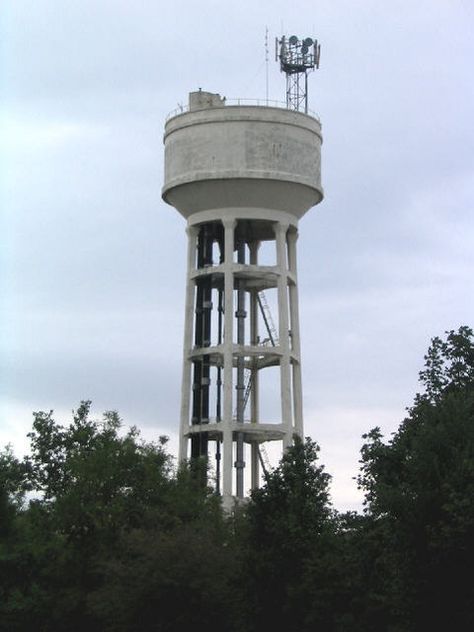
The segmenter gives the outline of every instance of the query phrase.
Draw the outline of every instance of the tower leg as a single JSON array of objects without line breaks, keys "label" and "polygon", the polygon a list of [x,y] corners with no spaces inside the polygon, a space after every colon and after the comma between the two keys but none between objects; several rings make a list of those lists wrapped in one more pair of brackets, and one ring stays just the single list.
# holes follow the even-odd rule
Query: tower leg
[{"label": "tower leg", "polygon": [[[242,347],[245,343],[245,320],[246,316],[245,305],[245,283],[242,278],[237,281],[238,286],[237,295],[237,309],[236,313],[237,321],[237,344]],[[244,433],[239,431],[237,434],[236,445],[236,496],[243,499],[244,493],[244,470],[245,466],[244,455]],[[237,423],[243,426],[244,422],[244,402],[245,382],[244,378],[245,364],[245,359],[243,355],[239,354],[237,358]],[[245,264],[245,244],[242,240],[238,247],[238,264]]]},{"label": "tower leg", "polygon": [[188,439],[186,435],[188,430],[190,417],[190,399],[191,383],[192,363],[189,356],[192,349],[193,332],[195,284],[191,277],[195,267],[196,249],[196,244],[198,232],[198,228],[190,225],[187,229],[188,241],[187,266],[186,292],[185,303],[185,318],[183,352],[183,362],[181,404],[180,423],[179,452],[179,461],[182,462],[187,458]]},{"label": "tower leg", "polygon": [[233,440],[232,432],[233,402],[233,294],[234,289],[233,266],[234,234],[235,220],[225,218],[223,221],[224,229],[224,329],[224,405],[223,436],[223,494],[224,506],[228,507],[232,505]]},{"label": "tower leg", "polygon": [[[251,371],[251,397],[250,401],[251,409],[251,423],[256,425],[259,421],[259,375],[255,359],[254,365]],[[257,290],[252,290],[250,294],[250,324],[251,346],[258,346],[258,309]],[[256,490],[259,486],[259,449],[258,445],[255,441],[251,446],[251,488]],[[255,241],[249,244],[250,256],[250,265],[258,265],[258,250],[261,242]]]},{"label": "tower leg", "polygon": [[[296,227],[284,218],[268,223],[267,227],[259,226],[262,235],[271,240],[273,229],[277,261],[270,274],[265,265],[260,269],[258,255],[259,241],[245,241],[252,232],[252,225],[233,216],[188,227],[188,261],[183,369],[183,391],[181,405],[180,462],[188,458],[188,444],[191,444],[190,458],[208,457],[208,442],[216,441],[216,493],[222,493],[224,508],[232,508],[235,496],[239,499],[245,496],[245,456],[249,455],[251,489],[258,488],[260,481],[261,453],[260,442],[275,439],[275,431],[281,438],[285,449],[292,444],[294,433],[303,434],[299,322],[296,272]],[[265,418],[263,426],[259,406],[259,372],[276,363],[279,367],[281,423],[270,432]],[[278,332],[274,329],[262,287],[276,287],[278,300]],[[265,345],[259,348],[259,327],[260,311],[267,326],[274,349]],[[250,328],[246,332],[246,296],[249,300]],[[245,409],[250,394],[250,423],[245,423]],[[212,260],[216,241],[220,250],[219,262]],[[216,318],[212,318],[214,291],[218,293],[215,302]],[[244,438],[251,443],[247,455]],[[237,239],[237,264],[233,261]],[[251,376],[247,382],[247,368]],[[212,267],[217,262],[219,269]]]},{"label": "tower leg", "polygon": [[294,418],[295,432],[303,439],[303,416],[302,391],[301,353],[299,319],[298,298],[296,244],[298,237],[298,233],[295,229],[288,232],[288,266],[294,278],[295,283],[289,286],[290,309],[292,350],[296,360],[293,364],[293,388]]},{"label": "tower leg", "polygon": [[288,447],[292,444],[293,427],[291,397],[290,353],[289,340],[289,320],[288,287],[286,235],[288,230],[288,225],[278,221],[275,226],[278,276],[278,301],[279,323],[279,344],[281,349],[280,372],[281,408],[282,423],[285,427],[285,434],[283,440],[283,445],[284,449]]},{"label": "tower leg", "polygon": [[[208,459],[208,434],[205,428],[209,422],[210,358],[209,354],[204,354],[193,360],[194,368],[192,418],[192,425],[200,425],[200,431],[191,436],[191,459],[202,458]],[[209,275],[196,278],[196,294],[195,327],[194,337],[195,347],[200,349],[209,348],[211,341],[212,305],[212,281]],[[212,257],[215,228],[213,224],[205,223],[199,227],[197,254],[197,269],[202,270],[213,263]],[[206,471],[203,470],[204,485],[207,479]]]}]

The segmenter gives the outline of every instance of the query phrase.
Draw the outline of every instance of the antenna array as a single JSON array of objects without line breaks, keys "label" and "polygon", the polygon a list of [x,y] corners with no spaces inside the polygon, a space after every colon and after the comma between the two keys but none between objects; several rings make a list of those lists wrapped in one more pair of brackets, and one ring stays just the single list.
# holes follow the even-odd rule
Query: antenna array
[{"label": "antenna array", "polygon": [[308,73],[319,67],[320,53],[320,46],[317,41],[309,37],[300,40],[297,36],[293,35],[289,37],[282,36],[281,39],[275,38],[275,60],[280,62],[280,70],[286,74],[286,100],[288,109],[292,109],[298,111],[308,112]]}]

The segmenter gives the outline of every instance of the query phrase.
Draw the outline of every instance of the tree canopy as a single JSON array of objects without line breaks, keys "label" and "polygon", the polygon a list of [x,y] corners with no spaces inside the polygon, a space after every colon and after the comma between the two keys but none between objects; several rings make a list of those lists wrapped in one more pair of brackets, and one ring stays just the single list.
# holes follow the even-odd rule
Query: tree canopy
[{"label": "tree canopy", "polygon": [[366,441],[363,447],[359,484],[365,490],[367,514],[380,535],[390,560],[384,563],[391,585],[391,612],[403,629],[421,628],[438,629],[457,624],[456,630],[474,627],[472,607],[474,596],[472,584],[464,579],[474,571],[473,543],[474,539],[474,350],[472,330],[463,326],[457,331],[448,331],[445,340],[434,338],[425,358],[425,366],[419,375],[424,391],[416,395],[414,404],[390,441],[385,445],[378,428],[365,435]]},{"label": "tree canopy", "polygon": [[417,630],[474,629],[474,594],[471,580],[474,567],[474,347],[472,329],[463,327],[431,342],[420,377],[422,387],[396,432],[385,442],[378,427],[365,434],[357,482],[365,494],[365,512],[340,514],[330,503],[330,477],[319,460],[319,447],[314,441],[295,438],[294,445],[286,451],[278,467],[268,473],[261,488],[231,514],[223,513],[218,495],[202,484],[202,476],[196,473],[203,463],[176,467],[162,436],[156,443],[143,441],[137,428],[125,429],[117,412],[107,412],[97,421],[91,419],[89,401],[82,402],[68,424],[57,423],[52,412],[34,412],[30,455],[20,460],[9,447],[0,452],[0,631],[79,632],[197,631],[250,632],[265,629],[305,632],[316,629],[331,632],[411,632]]}]

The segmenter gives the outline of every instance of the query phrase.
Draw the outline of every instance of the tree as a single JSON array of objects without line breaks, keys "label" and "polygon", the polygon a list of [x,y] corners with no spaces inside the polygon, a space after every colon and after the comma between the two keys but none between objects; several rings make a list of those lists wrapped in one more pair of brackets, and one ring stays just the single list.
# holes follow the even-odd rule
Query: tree
[{"label": "tree", "polygon": [[295,436],[295,444],[285,452],[278,467],[267,475],[264,485],[259,489],[252,492],[250,501],[245,511],[245,523],[240,525],[244,558],[241,583],[246,586],[244,604],[248,615],[242,627],[247,630],[284,629],[304,630],[306,616],[311,609],[311,599],[320,619],[310,624],[322,623],[327,612],[324,605],[324,615],[318,608],[321,604],[311,573],[318,567],[317,559],[322,560],[333,534],[331,525],[332,513],[329,501],[329,485],[330,477],[317,462],[319,446],[308,438],[304,442]]},{"label": "tree", "polygon": [[179,632],[190,629],[200,632],[218,631],[228,632],[232,631],[233,592],[232,588],[235,572],[235,552],[231,541],[226,537],[227,529],[220,518],[220,507],[212,502],[206,513],[202,511],[191,520],[183,522],[177,521],[173,529],[165,530],[151,524],[123,534],[115,554],[109,549],[98,559],[98,568],[103,579],[98,589],[89,594],[88,604],[90,609],[101,623],[100,629],[106,632]]},{"label": "tree", "polygon": [[458,630],[472,629],[474,625],[474,594],[471,583],[464,579],[472,575],[474,568],[474,357],[473,331],[466,326],[456,331],[449,331],[445,340],[434,338],[425,358],[425,367],[419,375],[425,391],[416,395],[414,405],[408,411],[408,415],[387,445],[377,427],[365,436],[366,442],[362,449],[362,465],[358,483],[366,492],[367,513],[381,538],[386,558],[384,565],[391,582],[386,593],[387,611],[397,630],[454,628]]},{"label": "tree", "polygon": [[[34,413],[33,431],[29,435],[31,442],[31,456],[20,462],[4,453],[2,463],[9,496],[16,499],[16,540],[11,542],[10,553],[17,567],[23,570],[23,576],[9,574],[4,583],[4,598],[0,606],[1,618],[8,630],[25,629],[51,630],[94,629],[94,617],[87,609],[87,595],[98,586],[101,579],[96,568],[97,557],[105,550],[113,551],[124,531],[129,531],[148,519],[153,510],[153,520],[169,521],[165,512],[160,516],[159,508],[170,504],[171,459],[164,450],[165,438],[161,438],[159,443],[148,443],[141,440],[135,427],[124,433],[120,433],[121,421],[116,412],[106,412],[99,423],[90,419],[90,402],[82,402],[69,425],[59,425],[53,418],[53,413]],[[33,494],[29,504],[20,511],[19,504],[26,490]]]},{"label": "tree", "polygon": [[17,459],[13,453],[11,446],[7,446],[4,450],[0,452],[0,538],[4,538],[8,536],[13,527],[14,519],[17,513],[22,507],[27,486],[26,480],[27,474],[27,469],[26,465]]},{"label": "tree", "polygon": [[156,443],[142,441],[135,427],[123,432],[117,412],[105,412],[100,422],[90,419],[90,402],[82,402],[69,425],[58,424],[51,413],[34,413],[31,456],[21,461],[7,448],[0,455],[0,631],[79,632],[172,632],[190,628],[197,631],[250,632],[264,629],[337,632],[405,632],[451,628],[461,631],[474,628],[474,591],[468,580],[474,570],[474,352],[472,330],[463,327],[431,342],[420,377],[423,387],[396,433],[386,443],[377,427],[365,435],[358,483],[365,491],[365,515],[338,514],[330,507],[328,475],[318,460],[319,447],[314,441],[295,438],[295,444],[286,451],[278,467],[266,475],[264,483],[230,518],[223,514],[219,497],[201,483],[203,477],[194,471],[205,464],[199,461],[176,470],[162,438]]},{"label": "tree", "polygon": [[[142,441],[135,427],[123,433],[117,412],[105,412],[100,422],[90,419],[90,401],[82,402],[69,425],[57,424],[52,413],[34,412],[30,457],[19,462],[9,450],[0,455],[0,476],[5,491],[0,508],[11,517],[7,548],[0,539],[0,631],[19,632],[34,629],[40,632],[126,630],[179,630],[192,625],[195,630],[208,629],[219,621],[219,630],[226,630],[229,593],[226,586],[233,576],[232,544],[221,509],[219,498],[201,484],[189,467],[174,469],[171,457],[165,451],[166,438],[161,437],[158,443]],[[28,503],[22,503],[27,490],[33,494]]]},{"label": "tree", "polygon": [[202,477],[194,471],[206,463],[194,463],[182,466],[167,479],[166,491],[158,504],[149,499],[140,520],[129,529],[122,529],[116,546],[104,548],[97,557],[96,569],[101,578],[100,585],[88,594],[88,607],[100,624],[100,630],[113,632],[124,631],[156,632],[161,630],[171,632],[191,628],[196,632],[217,629],[223,632],[230,629],[231,592],[228,585],[233,577],[234,558],[232,543],[222,511],[219,497],[210,489],[202,485]]},{"label": "tree", "polygon": [[32,592],[30,588],[29,573],[31,559],[30,548],[26,542],[26,530],[22,515],[25,504],[25,494],[28,488],[27,478],[29,469],[27,464],[17,459],[12,452],[11,447],[7,446],[0,454],[0,630],[15,630],[27,620],[24,614],[28,607],[27,602],[32,599]]}]

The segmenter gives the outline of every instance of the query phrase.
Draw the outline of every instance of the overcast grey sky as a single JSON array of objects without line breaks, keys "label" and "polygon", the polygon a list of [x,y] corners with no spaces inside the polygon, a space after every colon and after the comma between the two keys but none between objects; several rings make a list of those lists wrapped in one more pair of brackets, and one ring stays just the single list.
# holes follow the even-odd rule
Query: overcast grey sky
[{"label": "overcast grey sky", "polygon": [[165,116],[199,87],[229,97],[265,97],[264,36],[267,25],[270,39],[270,98],[284,100],[284,79],[273,59],[273,38],[284,33],[317,37],[322,46],[321,69],[310,77],[310,107],[319,113],[323,126],[323,184],[327,198],[300,223],[299,265],[306,434],[321,442],[322,458],[333,477],[333,499],[338,508],[356,508],[361,500],[354,482],[362,433],[379,424],[388,435],[396,429],[417,389],[417,378],[430,338],[462,324],[473,325],[474,231],[474,93],[471,69],[474,61],[474,4],[469,0],[252,1],[66,0],[4,0],[1,6],[0,187],[1,340],[0,445],[11,441],[20,454],[25,448],[33,410],[56,409],[58,419],[66,419],[82,399],[91,398],[96,415],[107,409],[118,409],[128,424],[137,424],[148,439],[167,433],[175,449],[179,403],[185,267],[184,219],[161,201],[163,158],[162,135]]}]

